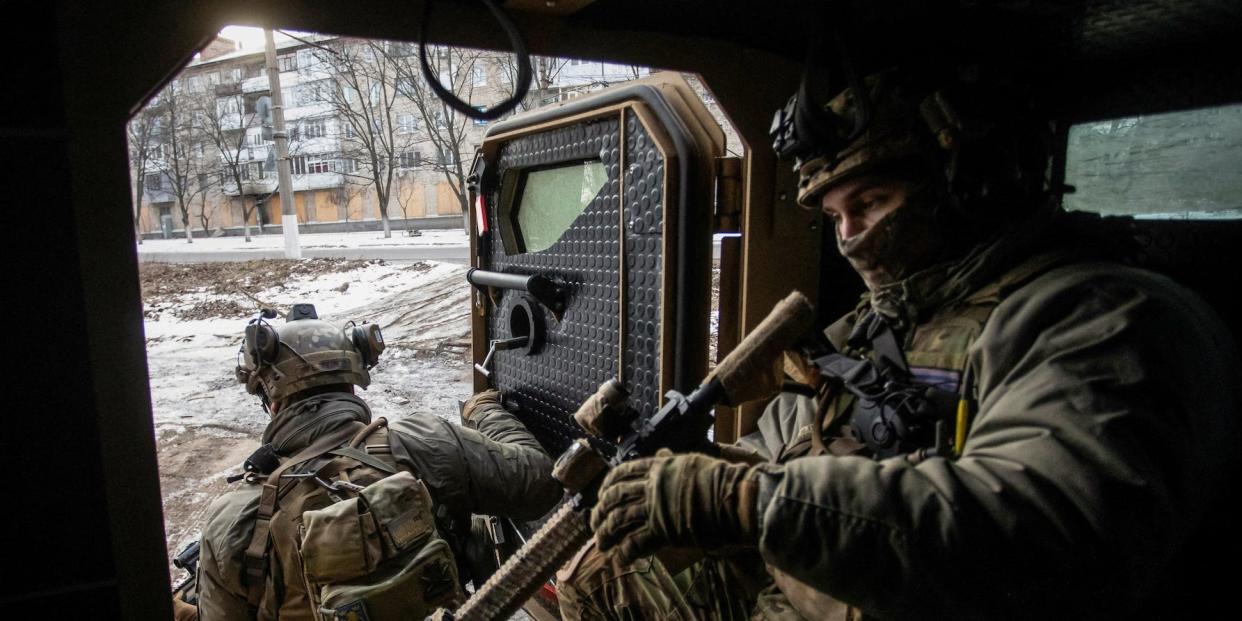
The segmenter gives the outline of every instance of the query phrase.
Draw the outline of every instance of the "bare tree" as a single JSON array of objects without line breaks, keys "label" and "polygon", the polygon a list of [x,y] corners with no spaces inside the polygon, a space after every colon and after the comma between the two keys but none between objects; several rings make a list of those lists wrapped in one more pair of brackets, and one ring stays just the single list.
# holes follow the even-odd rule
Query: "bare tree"
[{"label": "bare tree", "polygon": [[[425,161],[425,166],[443,175],[463,211],[468,208],[467,178],[468,170],[465,161],[470,155],[469,132],[472,120],[456,112],[434,93],[424,78],[417,55],[407,54],[403,55],[393,54],[392,58],[400,78],[397,83],[398,91],[412,103],[420,121],[418,134],[421,141],[430,144],[434,156]],[[471,102],[477,85],[486,82],[488,68],[494,57],[477,50],[445,47],[428,48],[428,58],[442,85],[456,94],[461,101]]]},{"label": "bare tree", "polygon": [[397,201],[400,208],[406,225],[407,235],[414,235],[416,230],[410,225],[411,213],[418,191],[422,186],[418,184],[407,183],[403,183],[398,185],[396,192]]},{"label": "bare tree", "polygon": [[194,100],[187,92],[181,80],[174,80],[160,94],[155,112],[161,116],[159,140],[163,151],[163,158],[152,162],[157,170],[168,182],[170,192],[175,197],[188,243],[192,243],[191,210],[193,200],[198,194],[208,189],[199,185],[197,176],[201,169],[202,155],[200,148],[203,136],[197,121],[203,116],[195,109]]},{"label": "bare tree", "polygon": [[[517,107],[519,112],[540,107],[553,92],[565,67],[570,64],[571,59],[545,56],[530,56],[530,62],[532,77],[530,90]],[[488,55],[488,60],[497,66],[501,76],[510,89],[517,83],[519,66],[517,57],[512,54]]]},{"label": "bare tree", "polygon": [[307,95],[327,105],[340,124],[339,134],[342,162],[350,162],[350,170],[343,172],[351,184],[373,188],[386,237],[392,236],[388,212],[399,156],[413,144],[414,135],[400,132],[397,121],[397,70],[392,57],[385,52],[385,42],[348,39],[336,39],[311,47],[315,66],[306,69],[302,76]]},{"label": "bare tree", "polygon": [[261,125],[262,120],[256,110],[257,97],[247,97],[241,92],[240,85],[222,85],[219,90],[223,95],[218,96],[216,91],[209,91],[206,99],[200,107],[201,117],[199,122],[206,139],[214,148],[219,158],[219,182],[221,193],[229,197],[230,202],[235,201],[241,211],[245,241],[251,242],[249,221],[263,201],[259,197],[271,193],[265,186],[246,182],[251,177],[262,177],[265,173],[262,162],[252,162],[250,156],[252,149],[247,143]]},{"label": "bare tree", "polygon": [[132,177],[134,227],[137,243],[142,244],[141,217],[145,181],[151,165],[151,150],[159,116],[145,107],[127,123],[127,132],[130,170]]},{"label": "bare tree", "polygon": [[222,195],[220,192],[219,173],[211,173],[201,172],[196,175],[196,197],[199,205],[198,216],[200,223],[205,235],[210,236],[210,224],[218,206],[218,202],[209,200],[213,194]]}]

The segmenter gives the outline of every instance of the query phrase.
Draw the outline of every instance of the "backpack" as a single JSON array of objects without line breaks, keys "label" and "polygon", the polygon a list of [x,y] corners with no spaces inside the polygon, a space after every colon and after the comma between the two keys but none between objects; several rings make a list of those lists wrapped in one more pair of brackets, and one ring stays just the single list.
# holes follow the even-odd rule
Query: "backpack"
[{"label": "backpack", "polygon": [[284,460],[264,481],[255,529],[246,552],[246,583],[250,605],[284,619],[381,621],[385,619],[422,618],[439,607],[455,607],[463,598],[453,553],[436,528],[433,500],[425,484],[408,471],[398,470],[389,445],[386,420],[381,417],[356,434],[352,425],[321,437],[304,450]]}]

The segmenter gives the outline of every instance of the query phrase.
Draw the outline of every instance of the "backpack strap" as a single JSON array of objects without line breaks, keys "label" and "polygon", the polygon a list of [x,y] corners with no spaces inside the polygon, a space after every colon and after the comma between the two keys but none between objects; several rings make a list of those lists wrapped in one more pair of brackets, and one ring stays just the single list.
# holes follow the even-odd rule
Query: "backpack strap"
[{"label": "backpack strap", "polygon": [[[387,449],[387,422],[385,417],[379,417],[351,439],[348,445],[331,450],[326,453],[336,456],[348,457],[390,475],[398,473],[394,463],[388,463],[370,454],[373,447],[382,446]],[[374,444],[365,445],[365,450],[358,448],[373,435],[377,436],[378,442]]]},{"label": "backpack strap", "polygon": [[351,438],[355,434],[350,426],[346,426],[334,432],[323,436],[301,451],[295,454],[269,475],[263,486],[254,530],[249,544],[245,552],[245,567],[244,582],[247,589],[247,599],[251,606],[259,607],[266,586],[265,582],[270,544],[270,527],[280,493],[281,476],[289,469],[318,457]]}]

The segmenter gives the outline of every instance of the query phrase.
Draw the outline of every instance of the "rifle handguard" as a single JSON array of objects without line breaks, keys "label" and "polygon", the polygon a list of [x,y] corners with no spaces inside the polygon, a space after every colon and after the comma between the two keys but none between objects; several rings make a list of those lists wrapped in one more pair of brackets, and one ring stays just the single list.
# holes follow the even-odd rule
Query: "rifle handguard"
[{"label": "rifle handguard", "polygon": [[780,385],[775,365],[781,361],[780,353],[792,346],[811,329],[815,316],[811,303],[800,291],[794,291],[776,305],[768,315],[714,370],[711,377],[717,379],[723,387],[730,403],[735,405],[770,395]]},{"label": "rifle handguard", "polygon": [[489,621],[508,618],[566,561],[574,555],[591,537],[589,522],[590,511],[579,507],[571,500],[565,503],[532,537],[528,542],[504,563],[461,607],[451,612],[441,611],[432,618],[448,621]]},{"label": "rifle handguard", "polygon": [[626,417],[626,405],[629,395],[622,383],[614,378],[602,384],[579,408],[572,417],[586,431],[599,437],[613,439],[625,432],[631,420]]}]

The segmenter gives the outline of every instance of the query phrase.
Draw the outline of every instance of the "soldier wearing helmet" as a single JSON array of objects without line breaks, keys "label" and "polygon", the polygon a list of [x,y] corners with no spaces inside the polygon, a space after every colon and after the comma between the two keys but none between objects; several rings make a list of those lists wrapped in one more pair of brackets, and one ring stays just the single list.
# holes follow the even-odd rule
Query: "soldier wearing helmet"
[{"label": "soldier wearing helmet", "polygon": [[[271,419],[262,437],[262,446],[245,463],[239,488],[224,495],[209,507],[202,537],[197,606],[200,619],[320,619],[325,614],[371,614],[370,619],[418,616],[454,600],[471,569],[463,553],[473,513],[533,519],[545,514],[560,497],[560,488],[550,476],[552,461],[520,421],[502,408],[494,390],[472,397],[463,408],[461,426],[429,414],[415,415],[387,424],[384,419],[374,419],[366,402],[354,394],[354,386],[365,389],[385,344],[376,324],[340,325],[318,319],[312,305],[295,305],[286,322],[276,326],[274,312],[266,311],[247,325],[235,373],[248,392],[259,396]],[[334,519],[340,506],[358,513],[346,520]]]},{"label": "soldier wearing helmet", "polygon": [[[767,462],[755,466],[698,455],[661,455],[624,464],[608,474],[592,517],[596,547],[562,571],[561,602],[570,617],[616,618],[631,614],[721,618],[751,609],[757,618],[1127,618],[1150,605],[1159,577],[1177,574],[1189,534],[1206,518],[1236,461],[1239,362],[1232,337],[1199,297],[1163,276],[1125,265],[1125,229],[1089,215],[1064,213],[1048,180],[1051,131],[1021,91],[969,72],[947,76],[891,69],[848,84],[823,106],[808,98],[807,82],[774,123],[777,151],[798,158],[800,204],[831,217],[839,250],[867,285],[858,307],[825,330],[830,347],[813,354],[814,373],[794,373],[805,386],[776,396],[759,421],[759,431],[740,442]],[[708,556],[680,573],[651,554],[688,549]],[[760,555],[769,585],[746,559],[746,552]]]}]

